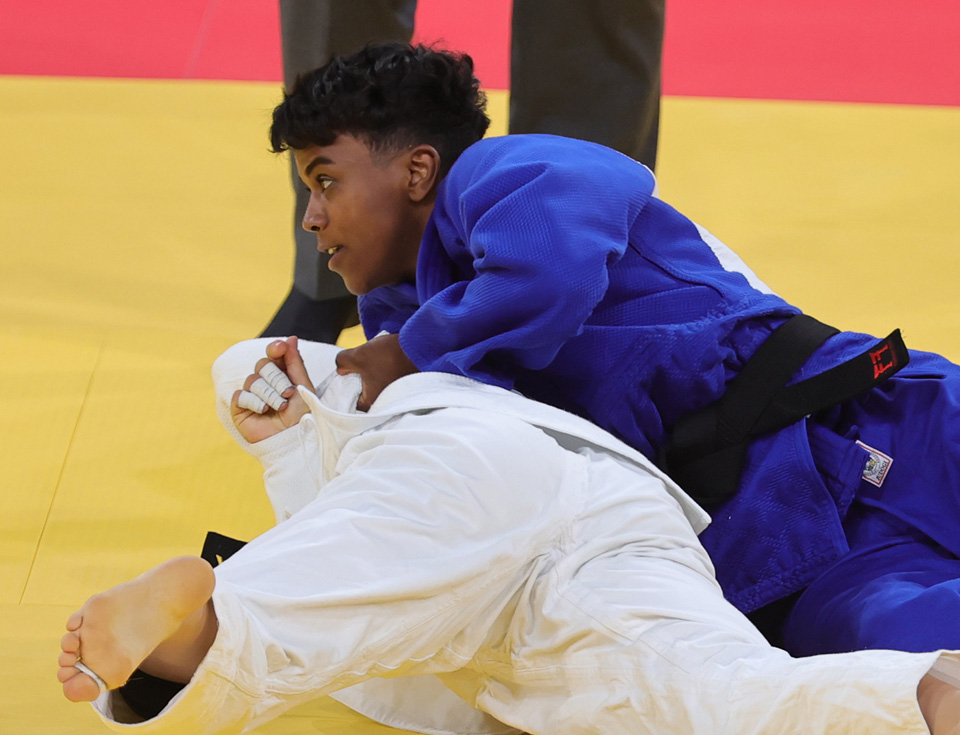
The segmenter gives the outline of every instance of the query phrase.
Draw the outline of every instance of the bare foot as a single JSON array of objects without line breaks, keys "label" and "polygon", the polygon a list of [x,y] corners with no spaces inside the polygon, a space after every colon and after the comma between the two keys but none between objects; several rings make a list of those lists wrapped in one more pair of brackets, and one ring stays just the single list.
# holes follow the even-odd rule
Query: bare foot
[{"label": "bare foot", "polygon": [[[99,688],[94,679],[77,669],[75,664],[79,661],[102,678],[110,690],[122,686],[133,672],[147,659],[157,658],[152,671],[146,664],[143,669],[158,676],[184,675],[187,681],[212,643],[216,630],[216,620],[210,600],[215,580],[212,567],[200,557],[185,556],[172,559],[127,582],[90,598],[66,623],[67,632],[61,642],[58,677],[66,697],[73,701],[93,701],[99,694]],[[169,667],[162,654],[166,651],[172,659]]]}]

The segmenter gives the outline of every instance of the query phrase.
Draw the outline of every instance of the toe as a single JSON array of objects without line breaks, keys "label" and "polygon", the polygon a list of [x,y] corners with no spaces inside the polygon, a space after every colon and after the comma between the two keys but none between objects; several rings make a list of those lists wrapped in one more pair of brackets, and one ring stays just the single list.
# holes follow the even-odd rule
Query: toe
[{"label": "toe", "polygon": [[81,613],[79,611],[72,614],[68,620],[66,624],[66,629],[69,631],[73,631],[77,630],[81,626],[83,618]]},{"label": "toe", "polygon": [[100,693],[99,688],[94,680],[90,677],[74,668],[61,668],[57,678],[60,678],[60,673],[65,672],[60,680],[62,681],[64,695],[70,700],[76,702],[93,701],[97,699]]},{"label": "toe", "polygon": [[58,664],[62,667],[73,667],[79,660],[78,656],[73,652],[63,651],[58,658]]},{"label": "toe", "polygon": [[77,633],[73,632],[68,632],[61,639],[61,650],[68,653],[79,654],[80,639]]}]

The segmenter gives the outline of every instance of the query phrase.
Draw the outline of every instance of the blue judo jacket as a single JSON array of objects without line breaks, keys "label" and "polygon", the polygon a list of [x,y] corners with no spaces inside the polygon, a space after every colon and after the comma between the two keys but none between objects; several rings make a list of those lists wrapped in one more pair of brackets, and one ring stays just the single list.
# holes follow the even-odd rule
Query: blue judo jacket
[{"label": "blue judo jacket", "polygon": [[[439,186],[436,204],[421,245],[415,283],[377,289],[359,300],[365,333],[399,332],[401,347],[420,370],[458,373],[509,389],[586,417],[654,460],[675,421],[716,401],[765,337],[798,310],[770,291],[726,246],[656,196],[654,175],[642,165],[610,149],[592,143],[550,136],[532,135],[486,139],[466,149]],[[841,524],[868,458],[848,428],[807,420],[755,441],[748,452],[738,493],[714,512],[712,525],[701,535],[728,599],[746,613],[804,587],[828,564],[848,550]],[[847,332],[828,339],[793,377],[792,383],[819,373],[866,350],[877,338]]]}]

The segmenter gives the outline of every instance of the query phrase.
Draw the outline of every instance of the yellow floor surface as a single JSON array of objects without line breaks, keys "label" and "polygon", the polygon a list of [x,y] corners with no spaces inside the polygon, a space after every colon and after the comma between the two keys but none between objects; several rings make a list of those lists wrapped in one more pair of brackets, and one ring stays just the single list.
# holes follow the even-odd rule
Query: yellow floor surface
[{"label": "yellow floor surface", "polygon": [[[90,710],[64,701],[54,675],[63,620],[89,595],[176,554],[196,553],[208,528],[246,539],[268,527],[271,518],[256,464],[237,449],[218,425],[213,413],[208,365],[225,346],[258,333],[286,293],[292,268],[291,201],[285,161],[267,152],[268,113],[279,96],[275,84],[0,78],[0,383],[5,391],[0,429],[0,652],[0,734],[104,733]],[[960,169],[960,113],[958,109],[669,98],[664,101],[659,171],[662,196],[734,247],[774,289],[813,314],[838,326],[884,333],[899,325],[909,345],[960,358],[960,295],[954,283],[960,270],[960,214],[955,173]],[[325,699],[300,708],[257,731],[271,734],[370,735],[390,732]],[[505,129],[506,94],[490,94],[495,134]]]}]

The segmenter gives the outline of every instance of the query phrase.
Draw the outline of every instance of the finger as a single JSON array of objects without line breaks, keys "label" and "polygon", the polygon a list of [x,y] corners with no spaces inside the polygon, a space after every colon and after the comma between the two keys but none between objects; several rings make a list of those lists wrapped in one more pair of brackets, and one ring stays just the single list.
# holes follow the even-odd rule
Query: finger
[{"label": "finger", "polygon": [[258,377],[250,386],[248,391],[261,399],[272,408],[279,411],[287,401],[262,377]]},{"label": "finger", "polygon": [[236,405],[240,408],[249,410],[259,414],[265,413],[268,407],[266,402],[256,395],[248,391],[239,391],[236,396]]},{"label": "finger", "polygon": [[259,375],[280,395],[289,397],[288,391],[293,390],[293,385],[285,373],[274,363],[267,361],[258,371]]},{"label": "finger", "polygon": [[287,339],[287,346],[284,357],[285,359],[286,373],[289,378],[294,384],[304,386],[313,391],[314,386],[310,379],[298,347],[298,338],[294,336]]},{"label": "finger", "polygon": [[287,349],[287,340],[277,340],[267,345],[266,351],[267,357],[273,360],[280,360],[285,356]]}]

